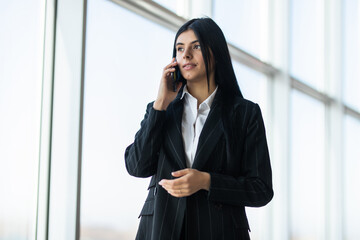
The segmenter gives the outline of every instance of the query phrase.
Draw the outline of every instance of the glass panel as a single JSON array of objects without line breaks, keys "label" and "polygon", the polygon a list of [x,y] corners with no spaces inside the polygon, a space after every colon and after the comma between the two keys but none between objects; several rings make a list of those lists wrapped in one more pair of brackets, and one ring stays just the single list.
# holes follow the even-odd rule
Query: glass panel
[{"label": "glass panel", "polygon": [[295,90],[291,93],[291,132],[290,157],[291,157],[290,168],[290,239],[299,240],[323,239],[325,203],[325,183],[324,140],[325,129],[324,125],[325,119],[324,120],[325,109],[322,103]]},{"label": "glass panel", "polygon": [[41,95],[44,25],[44,1],[39,0],[31,1],[0,1],[0,8],[0,137],[0,239],[33,239],[35,234],[38,172],[40,120]]},{"label": "glass panel", "polygon": [[[221,0],[214,0],[213,5],[213,17],[223,31],[227,40],[231,43],[251,54],[262,59],[266,58],[268,35],[267,37],[268,25],[268,0],[229,0],[225,1]],[[236,10],[232,12],[228,9],[233,9]]]},{"label": "glass panel", "polygon": [[268,85],[267,77],[261,73],[258,72],[237,62],[233,62],[234,70],[242,93],[244,97],[249,100],[259,104],[262,112],[265,124],[266,126],[269,122],[265,120],[268,119],[268,113],[267,109],[268,105],[268,100],[267,89]]},{"label": "glass panel", "polygon": [[323,71],[324,61],[323,57],[324,49],[324,43],[323,36],[324,28],[323,19],[324,13],[323,0],[292,0],[290,14],[291,18],[290,31],[290,39],[291,37],[290,46],[291,55],[290,68],[291,74],[298,79],[320,90],[324,89],[324,82]]},{"label": "glass panel", "polygon": [[147,194],[148,179],[138,179],[129,175],[125,168],[124,156],[125,148],[132,142],[145,113],[147,103],[155,99],[163,67],[171,62],[173,39],[175,34],[148,20],[116,5],[110,1],[89,0],[88,7],[85,82],[85,98],[83,152],[81,210],[81,239],[88,240],[105,239],[134,239],[139,222],[138,217]]},{"label": "glass panel", "polygon": [[[268,114],[267,107],[269,106],[267,100],[267,77],[261,73],[255,71],[235,61],[233,64],[240,88],[244,97],[254,102],[258,103],[261,109],[265,124],[266,125],[270,123],[265,119],[268,119]],[[269,236],[265,236],[266,232],[266,228],[269,224],[268,219],[268,207],[258,208],[253,208],[247,207],[246,210],[251,230],[250,235],[252,240],[265,239]]]},{"label": "glass panel", "polygon": [[360,111],[360,69],[359,71],[360,56],[360,5],[359,1],[349,0],[344,0],[343,16],[344,16],[343,24],[344,34],[343,44],[344,54],[344,59],[343,63],[344,71],[344,90],[343,94],[345,103],[353,107]]},{"label": "glass panel", "polygon": [[359,146],[360,138],[360,121],[353,118],[349,116],[345,116],[345,131],[344,154],[344,167],[343,171],[344,175],[344,221],[344,239],[349,240],[355,240],[360,239],[360,230],[359,226],[360,218],[360,192],[358,191],[360,179],[359,175],[360,171],[360,150]]}]

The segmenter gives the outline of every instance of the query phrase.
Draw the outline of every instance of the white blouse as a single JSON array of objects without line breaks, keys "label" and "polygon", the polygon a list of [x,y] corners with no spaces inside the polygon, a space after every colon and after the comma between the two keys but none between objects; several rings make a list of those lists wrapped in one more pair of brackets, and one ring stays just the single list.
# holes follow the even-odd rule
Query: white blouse
[{"label": "white blouse", "polygon": [[185,97],[184,102],[184,106],[182,118],[182,133],[184,145],[185,155],[187,167],[191,168],[193,164],[198,144],[199,138],[207,117],[210,111],[210,108],[216,94],[217,88],[214,91],[207,99],[200,104],[197,110],[197,99],[190,94],[187,89],[187,87],[185,84],[181,98]]}]

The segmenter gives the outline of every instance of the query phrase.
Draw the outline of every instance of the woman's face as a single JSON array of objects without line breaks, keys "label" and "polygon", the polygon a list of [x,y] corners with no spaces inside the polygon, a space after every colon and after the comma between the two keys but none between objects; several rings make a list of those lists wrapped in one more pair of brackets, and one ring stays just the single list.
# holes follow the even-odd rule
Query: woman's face
[{"label": "woman's face", "polygon": [[[179,68],[182,75],[188,82],[203,81],[207,81],[206,70],[205,63],[202,55],[201,48],[200,44],[193,30],[186,30],[178,36],[176,43],[176,59],[178,63]],[[211,69],[209,69],[209,73],[211,76]]]}]

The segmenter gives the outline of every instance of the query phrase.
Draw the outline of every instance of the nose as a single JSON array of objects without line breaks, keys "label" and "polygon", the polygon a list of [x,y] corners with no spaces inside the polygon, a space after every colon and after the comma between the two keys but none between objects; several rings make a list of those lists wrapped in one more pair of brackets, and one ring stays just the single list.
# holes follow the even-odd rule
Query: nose
[{"label": "nose", "polygon": [[185,59],[191,59],[192,57],[192,55],[191,48],[186,48],[184,52],[183,57]]}]

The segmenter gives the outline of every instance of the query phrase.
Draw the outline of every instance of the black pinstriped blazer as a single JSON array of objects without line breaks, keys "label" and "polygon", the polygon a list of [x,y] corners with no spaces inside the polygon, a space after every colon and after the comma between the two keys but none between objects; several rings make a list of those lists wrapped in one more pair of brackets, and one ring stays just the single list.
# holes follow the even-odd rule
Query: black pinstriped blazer
[{"label": "black pinstriped blazer", "polygon": [[194,169],[210,173],[211,182],[209,191],[201,190],[189,197],[179,198],[174,197],[167,193],[158,183],[161,179],[173,179],[171,172],[186,168],[185,157],[181,128],[181,124],[183,109],[183,102],[180,98],[181,91],[165,112],[152,109],[153,103],[149,104],[140,128],[135,137],[134,143],[127,147],[125,154],[126,167],[129,174],[138,177],[151,177],[148,196],[140,214],[141,219],[136,239],[143,240],[179,240],[184,221],[188,234],[188,239],[207,240],[214,239],[234,240],[242,239],[242,235],[249,227],[245,211],[245,206],[259,207],[267,204],[273,197],[271,168],[263,120],[259,106],[245,99],[238,98],[228,113],[233,126],[233,132],[238,140],[236,148],[229,148],[229,133],[225,131],[222,112],[223,104],[221,90],[219,89],[212,104],[211,109],[200,136],[197,150],[193,165]]}]

